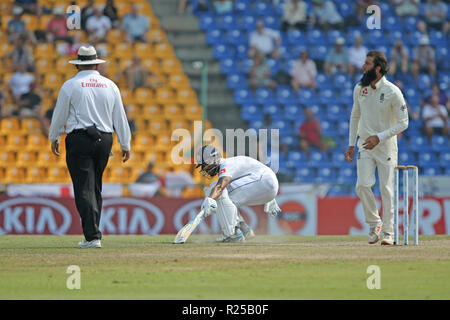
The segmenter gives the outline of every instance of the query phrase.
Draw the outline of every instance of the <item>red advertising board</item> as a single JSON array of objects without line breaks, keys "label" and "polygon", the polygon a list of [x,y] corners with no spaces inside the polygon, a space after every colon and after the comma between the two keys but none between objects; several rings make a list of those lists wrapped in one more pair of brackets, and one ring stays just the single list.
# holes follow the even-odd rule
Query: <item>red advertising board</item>
[{"label": "red advertising board", "polygon": [[[283,213],[275,219],[268,217],[263,211],[263,206],[243,207],[239,209],[244,218],[255,230],[256,234],[330,235],[366,235],[368,230],[361,204],[358,198],[350,197],[333,197],[319,198],[312,196],[290,194],[286,195],[281,194],[277,198]],[[121,198],[104,198],[100,229],[105,234],[175,234],[187,221],[195,216],[199,210],[202,199],[184,199],[159,197],[149,198]],[[61,235],[82,233],[80,220],[73,198],[27,197],[14,197],[0,196],[0,234],[54,234]],[[426,197],[420,199],[419,210],[420,234],[450,234],[450,197]],[[214,214],[198,227],[196,233],[209,234],[219,234],[220,230],[216,216]],[[401,213],[400,220],[401,225],[403,215]]]}]

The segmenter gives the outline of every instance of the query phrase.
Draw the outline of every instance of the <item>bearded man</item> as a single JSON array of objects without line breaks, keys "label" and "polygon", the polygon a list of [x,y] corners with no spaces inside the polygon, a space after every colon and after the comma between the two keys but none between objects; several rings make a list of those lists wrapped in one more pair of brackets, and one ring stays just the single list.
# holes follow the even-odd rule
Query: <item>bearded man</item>
[{"label": "bearded man", "polygon": [[[380,239],[380,234],[383,233],[381,245],[393,245],[393,225],[394,207],[393,203],[394,189],[394,173],[398,157],[397,135],[408,127],[408,110],[403,96],[399,88],[385,78],[385,75],[388,71],[388,62],[385,54],[379,51],[368,51],[363,67],[364,75],[354,89],[353,96],[354,101],[350,119],[349,132],[349,146],[345,154],[346,161],[353,162],[356,141],[358,137],[357,174],[356,192],[360,199],[363,207],[366,222],[369,226],[368,244],[377,243]],[[377,169],[382,200],[383,220],[380,218],[372,188],[375,183],[375,169]]]}]

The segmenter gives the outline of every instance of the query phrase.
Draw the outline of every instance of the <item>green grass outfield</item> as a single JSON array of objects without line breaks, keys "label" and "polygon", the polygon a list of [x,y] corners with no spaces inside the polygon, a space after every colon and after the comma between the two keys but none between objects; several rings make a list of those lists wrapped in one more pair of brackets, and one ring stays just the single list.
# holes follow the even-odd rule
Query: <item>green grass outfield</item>
[{"label": "green grass outfield", "polygon": [[[82,236],[9,236],[0,236],[0,299],[156,299],[160,300],[261,299],[450,299],[450,236],[422,236],[419,246],[407,246],[387,247],[367,244],[367,236],[258,236],[243,243],[214,243],[215,236],[193,236],[183,245],[172,245],[173,235],[147,236],[104,236],[102,249],[77,249],[76,245]],[[81,290],[70,290],[66,288],[66,281],[69,276],[66,272],[68,265],[78,265],[81,270]],[[366,285],[368,277],[367,268],[371,265],[378,265],[381,271],[381,289],[369,290]]]}]

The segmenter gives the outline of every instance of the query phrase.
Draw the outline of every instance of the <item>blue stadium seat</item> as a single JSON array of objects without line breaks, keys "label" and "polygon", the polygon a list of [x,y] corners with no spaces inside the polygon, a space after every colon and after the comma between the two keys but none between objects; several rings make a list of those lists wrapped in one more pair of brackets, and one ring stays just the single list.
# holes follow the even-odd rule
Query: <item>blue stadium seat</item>
[{"label": "blue stadium seat", "polygon": [[337,181],[337,174],[336,170],[330,167],[319,167],[317,170],[317,177],[315,180],[316,183],[328,183],[335,184]]},{"label": "blue stadium seat", "polygon": [[306,167],[298,167],[296,170],[296,172],[294,178],[294,182],[299,183],[310,183],[314,182],[315,174],[314,175],[314,170],[305,166]]},{"label": "blue stadium seat", "polygon": [[270,3],[265,2],[261,1],[256,1],[258,2],[254,3],[252,13],[253,11],[253,15],[258,16],[271,16],[272,14],[272,7]]},{"label": "blue stadium seat", "polygon": [[230,74],[234,74],[239,72],[237,63],[235,59],[231,58],[225,58],[220,61],[220,71],[225,74],[227,75]]},{"label": "blue stadium seat", "polygon": [[[426,36],[426,34],[419,32],[421,31],[416,30],[411,32],[410,32],[407,38],[408,38],[408,45],[413,47],[418,45],[420,38],[423,38],[421,37]],[[405,45],[405,40],[404,43]],[[410,56],[411,58],[411,53]]]},{"label": "blue stadium seat", "polygon": [[303,152],[295,150],[292,150],[288,155],[288,160],[295,164],[301,164],[304,166],[306,166],[308,162],[308,160],[306,156]]},{"label": "blue stadium seat", "polygon": [[281,114],[281,109],[278,105],[274,104],[267,104],[263,105],[263,114],[266,115],[270,115],[272,120],[274,120],[274,116],[275,117],[279,114]]},{"label": "blue stadium seat", "polygon": [[430,165],[422,166],[420,165],[418,166],[422,168],[422,174],[426,176],[438,176],[442,174],[441,169],[438,165]]},{"label": "blue stadium seat", "polygon": [[331,89],[332,87],[332,83],[330,77],[324,73],[318,72],[315,79],[317,87],[321,89]]},{"label": "blue stadium seat", "polygon": [[368,44],[374,46],[382,46],[386,45],[387,41],[386,42],[386,37],[383,31],[381,30],[375,29],[369,31],[368,34],[369,37],[367,39]]},{"label": "blue stadium seat", "polygon": [[329,44],[334,44],[338,38],[343,37],[341,38],[346,38],[346,36],[343,31],[337,30],[329,30],[327,36],[327,40]]},{"label": "blue stadium seat", "polygon": [[418,157],[419,166],[424,167],[431,165],[437,165],[438,163],[437,157],[436,157],[435,153],[431,152],[419,152]]},{"label": "blue stadium seat", "polygon": [[206,43],[212,46],[212,45],[223,44],[222,33],[219,29],[211,29],[206,32]]},{"label": "blue stadium seat", "polygon": [[423,73],[418,75],[418,86],[419,90],[423,91],[429,89],[431,89],[431,86],[434,81],[434,77],[429,74]]},{"label": "blue stadium seat", "polygon": [[255,94],[255,99],[256,103],[261,104],[270,104],[275,103],[275,101],[273,92],[269,89],[260,87],[261,88],[257,88]]},{"label": "blue stadium seat", "polygon": [[329,167],[330,163],[329,158],[327,153],[322,152],[314,150],[312,151],[310,151],[310,159],[309,163],[310,167],[316,167],[314,168],[325,167]]},{"label": "blue stadium seat", "polygon": [[304,116],[303,109],[297,105],[296,104],[293,104],[289,105],[285,105],[284,112],[284,116],[286,120],[292,120],[290,121],[298,120],[302,121],[304,120]]},{"label": "blue stadium seat", "polygon": [[448,137],[446,137],[439,135],[434,135],[433,137],[432,135],[431,146],[431,150],[437,152],[441,152],[450,151],[450,146]]},{"label": "blue stadium seat", "polygon": [[299,44],[295,46],[291,46],[290,49],[291,52],[289,57],[291,58],[289,59],[297,60],[300,56],[300,55],[303,50],[307,50],[309,53],[309,49],[307,45],[305,45]]},{"label": "blue stadium seat", "polygon": [[401,31],[403,30],[402,26],[401,21],[397,16],[388,16],[383,19],[382,25],[383,29],[390,31]]},{"label": "blue stadium seat", "polygon": [[346,88],[342,90],[341,89],[340,94],[338,100],[339,103],[345,105],[352,106],[353,104],[353,88]]},{"label": "blue stadium seat", "polygon": [[356,185],[356,168],[354,167],[343,167],[338,170],[338,177],[337,182],[341,184],[353,186]]},{"label": "blue stadium seat", "polygon": [[317,103],[316,96],[314,91],[310,89],[302,89],[299,91],[298,98],[299,103],[306,105],[312,105]]},{"label": "blue stadium seat", "polygon": [[450,166],[448,165],[450,162],[450,151],[446,151],[439,154],[439,162],[440,166],[446,167],[450,168]]},{"label": "blue stadium seat", "polygon": [[258,106],[252,104],[250,105],[243,105],[241,111],[241,118],[246,121],[251,121],[258,120],[263,121],[264,119],[263,114]]},{"label": "blue stadium seat", "polygon": [[338,2],[337,6],[338,10],[338,11],[342,17],[346,18],[349,16],[354,14],[355,13],[354,9],[349,2],[341,1],[343,2]]},{"label": "blue stadium seat", "polygon": [[280,28],[280,21],[275,17],[271,15],[267,15],[263,17],[264,26],[267,28],[274,30],[279,30]]},{"label": "blue stadium seat", "polygon": [[241,22],[241,28],[249,32],[254,31],[256,28],[256,21],[257,21],[255,17],[251,15],[246,15],[242,17]]},{"label": "blue stadium seat", "polygon": [[348,122],[349,120],[347,116],[347,112],[345,107],[343,106],[345,105],[334,104],[333,103],[326,106],[326,114],[328,119],[330,120],[342,122]]},{"label": "blue stadium seat", "polygon": [[441,31],[437,30],[433,30],[431,29],[429,33],[429,36],[430,44],[434,46],[435,47],[447,47],[447,42],[445,34]]},{"label": "blue stadium seat", "polygon": [[247,77],[239,73],[235,73],[231,74],[228,74],[227,79],[227,87],[230,89],[235,90],[241,88],[247,88]]},{"label": "blue stadium seat", "polygon": [[291,135],[280,136],[280,144],[285,144],[289,146],[291,148],[296,147],[298,144],[297,138],[295,136]]},{"label": "blue stadium seat", "polygon": [[305,40],[305,36],[302,32],[302,31],[296,29],[292,29],[287,31],[287,38],[288,44],[293,46],[300,45],[305,45],[306,41]]},{"label": "blue stadium seat", "polygon": [[346,74],[342,73],[336,73],[334,76],[333,85],[335,89],[340,90],[344,89],[345,88],[353,88],[353,85],[350,76]]},{"label": "blue stadium seat", "polygon": [[234,95],[234,99],[235,103],[239,105],[250,104],[254,103],[254,96],[251,90],[242,88],[240,89],[235,90]]},{"label": "blue stadium seat", "polygon": [[288,59],[286,60],[285,61],[283,67],[283,71],[287,73],[288,74],[290,74],[291,71],[294,63],[295,63],[295,59]]},{"label": "blue stadium seat", "polygon": [[415,152],[427,152],[429,149],[428,143],[426,138],[423,136],[414,136],[410,138],[409,146],[410,150],[414,151]]},{"label": "blue stadium seat", "polygon": [[323,137],[324,136],[330,137],[334,137],[337,135],[337,131],[334,124],[334,121],[326,120],[321,120],[320,123],[321,128]]},{"label": "blue stadium seat", "polygon": [[235,45],[236,58],[241,60],[246,59],[250,58],[249,57],[248,55],[249,49],[247,44],[240,44],[236,46]]},{"label": "blue stadium seat", "polygon": [[286,85],[278,85],[276,91],[276,101],[281,104],[283,105],[294,104],[298,101],[298,98],[296,94],[291,87],[290,87]]},{"label": "blue stadium seat", "polygon": [[390,31],[388,38],[388,44],[392,47],[395,43],[398,40],[402,40],[402,42],[406,42],[404,41],[405,33],[400,30]]},{"label": "blue stadium seat", "polygon": [[239,16],[252,14],[251,13],[251,9],[250,2],[247,0],[235,0],[234,4],[234,8],[235,14]]},{"label": "blue stadium seat", "polygon": [[264,128],[264,122],[261,120],[253,120],[249,121],[249,128],[251,128],[257,130]]},{"label": "blue stadium seat", "polygon": [[349,120],[347,121],[339,121],[337,125],[337,130],[338,134],[342,137],[344,137],[348,138],[349,132]]},{"label": "blue stadium seat", "polygon": [[418,18],[413,16],[408,16],[410,17],[404,17],[403,22],[403,29],[406,30],[414,30],[417,28],[417,24],[419,20]]},{"label": "blue stadium seat", "polygon": [[349,167],[353,166],[353,165],[345,160],[345,150],[338,150],[331,153],[331,160],[332,166],[336,168]]},{"label": "blue stadium seat", "polygon": [[338,169],[338,176],[337,183],[354,186],[355,184],[356,186],[356,167],[352,167],[348,166],[347,167],[343,167]]},{"label": "blue stadium seat", "polygon": [[245,31],[241,31],[240,29],[231,29],[226,32],[225,38],[227,43],[234,46],[239,45],[244,45],[248,43],[248,37]]},{"label": "blue stadium seat", "polygon": [[212,15],[204,15],[200,17],[199,22],[199,28],[204,31],[206,31],[214,29],[218,29],[218,28],[215,17]]},{"label": "blue stadium seat", "polygon": [[307,40],[309,45],[314,46],[325,46],[329,43],[327,43],[327,39],[324,33],[324,32],[319,29],[309,29],[307,33]]},{"label": "blue stadium seat", "polygon": [[225,14],[227,15],[223,15],[219,20],[218,18],[219,23],[218,24],[220,29],[228,31],[229,30],[235,29],[236,27],[237,22],[234,16],[235,15]]},{"label": "blue stadium seat", "polygon": [[314,46],[311,51],[310,54],[311,59],[315,60],[319,60],[323,61],[325,60],[329,50],[327,45],[316,45],[318,46]]},{"label": "blue stadium seat", "polygon": [[[411,165],[416,163],[417,161],[417,160],[413,152],[401,151],[400,151],[398,155],[398,161],[399,165]],[[399,150],[405,150],[404,148],[400,148],[399,146]]]},{"label": "blue stadium seat", "polygon": [[278,129],[279,131],[280,136],[286,135],[290,135],[294,134],[289,122],[290,121],[280,120],[275,120],[277,121],[272,121],[272,128],[274,129]]},{"label": "blue stadium seat", "polygon": [[409,104],[418,104],[420,103],[422,98],[421,97],[420,92],[415,87],[411,86],[412,87],[404,87],[405,98]]},{"label": "blue stadium seat", "polygon": [[247,59],[243,59],[240,64],[240,71],[246,74],[248,74],[250,71],[253,65],[253,59],[249,58],[245,58]]},{"label": "blue stadium seat", "polygon": [[218,44],[213,47],[213,57],[216,59],[221,60],[225,58],[234,59],[234,49],[232,46],[228,46],[223,44]]},{"label": "blue stadium seat", "polygon": [[331,89],[325,89],[321,90],[319,95],[318,102],[324,105],[327,105],[336,102],[336,98],[335,91]]}]

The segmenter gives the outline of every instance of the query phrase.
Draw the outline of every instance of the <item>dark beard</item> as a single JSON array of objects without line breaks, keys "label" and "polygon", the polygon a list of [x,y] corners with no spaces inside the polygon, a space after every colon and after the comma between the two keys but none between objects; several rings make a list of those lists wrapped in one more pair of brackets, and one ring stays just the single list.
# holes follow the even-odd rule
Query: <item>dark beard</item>
[{"label": "dark beard", "polygon": [[364,87],[368,86],[371,82],[377,78],[375,70],[375,68],[372,68],[372,69],[363,74],[363,75],[360,81],[360,84]]}]

